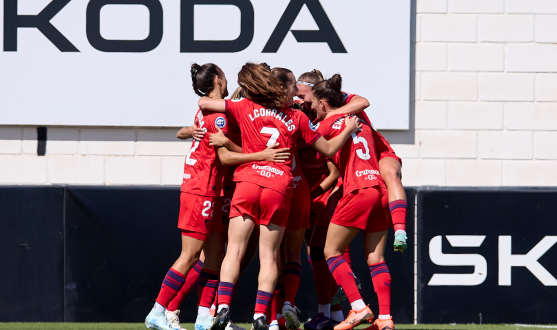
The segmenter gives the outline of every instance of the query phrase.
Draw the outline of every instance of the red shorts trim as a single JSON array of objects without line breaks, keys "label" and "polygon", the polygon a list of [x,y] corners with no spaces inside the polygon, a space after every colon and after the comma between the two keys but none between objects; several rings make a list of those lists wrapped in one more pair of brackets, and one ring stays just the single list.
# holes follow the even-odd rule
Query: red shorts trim
[{"label": "red shorts trim", "polygon": [[396,154],[389,152],[385,152],[381,153],[379,161],[380,160],[386,157],[388,157],[395,158],[400,164],[402,167],[402,162],[401,158],[396,155]]},{"label": "red shorts trim", "polygon": [[230,218],[247,215],[251,216],[256,224],[261,225],[268,225],[272,223],[282,227],[286,227],[290,210],[291,198],[272,189],[263,187],[250,182],[238,182],[232,200],[230,211]]},{"label": "red shorts trim", "polygon": [[378,232],[387,230],[390,226],[390,218],[386,207],[383,205],[386,201],[388,206],[388,198],[385,198],[386,194],[384,195],[379,187],[369,187],[371,188],[357,189],[350,193],[344,195],[340,200],[330,222],[341,226],[358,228],[368,232]]},{"label": "red shorts trim", "polygon": [[204,242],[207,240],[208,234],[191,231],[185,230],[181,230],[182,237],[183,236],[185,236],[193,238]]},{"label": "red shorts trim", "polygon": [[206,196],[191,194],[182,191],[180,198],[180,210],[178,222],[178,228],[186,231],[199,233],[207,235],[211,231],[211,227],[213,222],[213,210],[217,197],[213,196]]}]

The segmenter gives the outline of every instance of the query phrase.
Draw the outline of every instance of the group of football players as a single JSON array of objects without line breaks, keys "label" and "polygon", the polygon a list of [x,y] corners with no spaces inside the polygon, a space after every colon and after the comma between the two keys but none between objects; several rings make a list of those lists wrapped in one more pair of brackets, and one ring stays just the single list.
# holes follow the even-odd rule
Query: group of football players
[{"label": "group of football players", "polygon": [[[326,80],[317,69],[303,74],[297,79],[289,69],[272,68],[265,64],[246,63],[238,74],[238,88],[229,99],[225,73],[214,63],[193,64],[191,70],[193,90],[200,96],[194,126],[179,130],[178,139],[194,138],[185,160],[178,225],[182,234],[182,252],[166,275],[155,304],[145,321],[147,328],[166,330],[182,329],[179,320],[179,307],[185,296],[198,284],[198,313],[195,330],[212,330],[239,329],[230,320],[233,297],[241,275],[258,248],[260,267],[252,330],[298,329],[301,324],[295,302],[301,274],[300,254],[305,240],[319,302],[318,313],[303,325],[306,330],[347,330],[364,323],[371,323],[370,330],[395,329],[389,309],[391,277],[384,256],[388,229],[394,227],[394,250],[403,252],[406,248],[406,198],[401,181],[401,161],[384,137],[374,129],[364,110],[370,105],[364,97],[342,92],[342,78],[338,73]],[[377,319],[359,293],[359,282],[351,270],[350,243],[362,229],[366,260],[378,299],[379,311]],[[340,307],[341,298],[348,299],[352,309],[346,318]]]}]

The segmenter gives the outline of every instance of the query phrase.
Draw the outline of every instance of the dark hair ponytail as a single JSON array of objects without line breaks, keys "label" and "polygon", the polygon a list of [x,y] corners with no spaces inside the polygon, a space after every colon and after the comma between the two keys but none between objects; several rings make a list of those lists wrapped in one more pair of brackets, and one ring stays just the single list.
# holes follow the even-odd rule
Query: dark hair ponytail
[{"label": "dark hair ponytail", "polygon": [[290,78],[289,74],[293,73],[292,72],[291,70],[284,68],[276,67],[271,70],[272,74],[279,80],[284,88],[286,88],[290,82]]},{"label": "dark hair ponytail", "polygon": [[191,66],[192,85],[195,93],[200,96],[206,96],[212,92],[214,88],[214,80],[215,76],[219,76],[221,71],[218,66],[212,63],[208,63],[201,66],[196,63]]},{"label": "dark hair ponytail", "polygon": [[342,77],[338,74],[334,74],[330,79],[322,81],[316,84],[312,89],[315,96],[318,100],[326,99],[330,106],[334,108],[338,108],[342,106],[344,102],[343,94],[341,90],[342,86]]}]

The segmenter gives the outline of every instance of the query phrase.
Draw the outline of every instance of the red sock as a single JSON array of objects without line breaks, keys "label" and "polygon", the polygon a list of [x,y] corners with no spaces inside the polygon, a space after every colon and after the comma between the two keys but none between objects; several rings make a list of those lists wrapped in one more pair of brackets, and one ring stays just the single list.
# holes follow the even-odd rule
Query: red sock
[{"label": "red sock", "polygon": [[219,284],[218,289],[218,301],[219,305],[226,305],[230,306],[233,297],[235,284],[227,282],[222,282],[222,280]]},{"label": "red sock", "polygon": [[350,245],[348,245],[343,254],[343,257],[350,267],[351,267],[351,258],[350,249]]},{"label": "red sock", "polygon": [[268,307],[266,311],[266,319],[269,325],[272,321],[277,320],[277,314],[279,302],[279,296],[281,291],[282,283],[279,275],[275,289],[273,293],[271,304]]},{"label": "red sock", "polygon": [[391,214],[393,226],[395,231],[402,230],[406,231],[406,223],[407,205],[407,201],[403,199],[399,199],[389,203],[389,206]]},{"label": "red sock", "polygon": [[301,274],[301,267],[300,263],[294,262],[287,262],[285,266],[283,281],[285,289],[285,301],[290,302],[291,306],[295,306],[295,298],[297,291],[299,287]]},{"label": "red sock", "polygon": [[259,290],[257,292],[256,302],[254,312],[256,314],[265,314],[266,311],[272,299],[272,293],[267,292]]},{"label": "red sock", "polygon": [[323,248],[315,247],[310,247],[310,250],[314,273],[313,271],[314,280],[316,288],[316,292],[319,304],[325,305],[330,303],[332,296],[330,290],[331,286],[334,281],[328,267],[327,262],[324,257]]},{"label": "red sock", "polygon": [[182,287],[185,281],[185,276],[174,269],[170,268],[165,277],[160,291],[158,296],[156,300],[158,303],[166,308]]},{"label": "red sock", "polygon": [[198,280],[200,272],[203,266],[203,261],[198,261],[194,266],[188,273],[184,284],[180,290],[169,304],[167,309],[170,311],[174,311],[180,308],[180,306],[185,298],[194,288]]},{"label": "red sock", "polygon": [[358,299],[362,299],[353,276],[353,272],[342,256],[336,256],[328,259],[327,262],[329,266],[329,269],[333,276],[337,284],[342,287],[350,303]]},{"label": "red sock", "polygon": [[379,315],[390,315],[391,293],[391,278],[386,262],[382,262],[369,266],[370,274],[373,284],[375,293],[377,294],[379,306]]},{"label": "red sock", "polygon": [[199,277],[198,288],[198,306],[210,308],[214,300],[219,281],[219,275],[217,272],[205,269],[201,273]]}]

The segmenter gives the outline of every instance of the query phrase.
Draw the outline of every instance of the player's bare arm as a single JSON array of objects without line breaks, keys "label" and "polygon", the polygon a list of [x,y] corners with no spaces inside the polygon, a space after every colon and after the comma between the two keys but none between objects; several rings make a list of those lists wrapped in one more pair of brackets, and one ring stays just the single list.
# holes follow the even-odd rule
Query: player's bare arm
[{"label": "player's bare arm", "polygon": [[209,144],[210,146],[219,147],[224,147],[229,150],[233,152],[242,153],[242,149],[241,147],[237,145],[228,138],[221,129],[217,127],[218,133],[214,133],[209,135]]},{"label": "player's bare arm", "polygon": [[327,166],[329,170],[329,174],[316,188],[311,191],[311,196],[312,200],[318,197],[326,192],[336,185],[339,177],[340,176],[340,172],[336,166],[332,162],[328,161]]},{"label": "player's bare arm", "polygon": [[370,105],[369,101],[365,98],[358,95],[354,95],[350,101],[350,102],[337,109],[331,111],[331,114],[337,114],[341,113],[348,114],[355,114],[360,112],[363,111],[370,106]]},{"label": "player's bare arm", "polygon": [[202,128],[199,128],[195,126],[190,126],[188,127],[184,127],[178,131],[177,136],[177,138],[181,140],[185,140],[193,138],[194,140],[199,141],[203,139],[205,132]]},{"label": "player's bare arm", "polygon": [[242,153],[240,148],[240,153],[231,151],[224,147],[219,147],[218,152],[219,158],[222,164],[228,166],[239,165],[245,163],[256,161],[266,161],[279,163],[283,163],[290,157],[290,153],[288,148],[275,149],[279,146],[278,142],[262,151],[254,153],[250,153],[246,154]]},{"label": "player's bare arm", "polygon": [[198,106],[203,110],[208,110],[218,112],[225,112],[226,110],[226,101],[223,99],[218,99],[207,97],[206,98],[205,96],[200,98],[198,102]]}]

